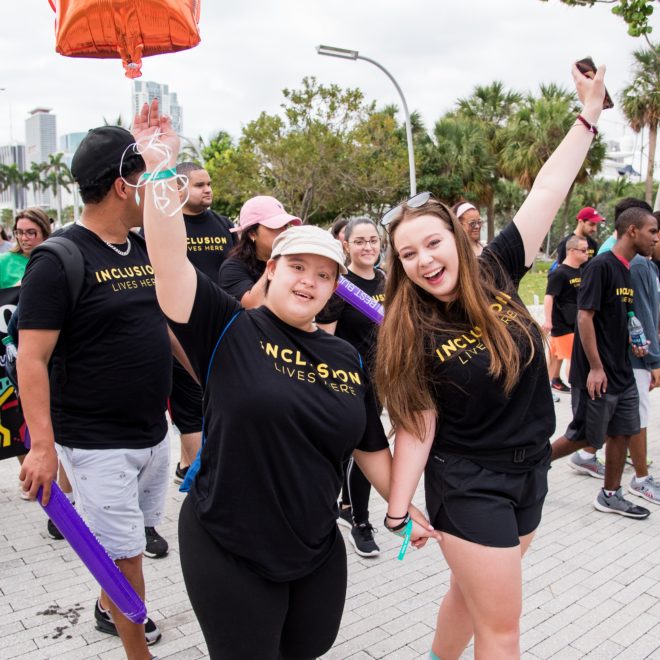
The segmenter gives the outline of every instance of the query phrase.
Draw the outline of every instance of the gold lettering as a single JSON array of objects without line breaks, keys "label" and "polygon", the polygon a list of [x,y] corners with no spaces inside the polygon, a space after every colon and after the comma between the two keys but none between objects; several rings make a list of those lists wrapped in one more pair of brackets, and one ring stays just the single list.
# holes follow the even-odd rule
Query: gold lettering
[{"label": "gold lettering", "polygon": [[319,375],[323,378],[327,378],[329,376],[328,365],[324,363],[320,363],[322,364],[317,365],[317,371]]},{"label": "gold lettering", "polygon": [[278,347],[277,345],[273,345],[269,342],[267,342],[265,351],[267,356],[271,356],[277,359],[278,355]]},{"label": "gold lettering", "polygon": [[280,353],[281,359],[288,363],[292,362],[291,358],[292,350],[290,349],[283,349]]},{"label": "gold lettering", "polygon": [[349,372],[349,376],[353,384],[360,385],[361,385],[361,382],[359,373],[353,372]]}]

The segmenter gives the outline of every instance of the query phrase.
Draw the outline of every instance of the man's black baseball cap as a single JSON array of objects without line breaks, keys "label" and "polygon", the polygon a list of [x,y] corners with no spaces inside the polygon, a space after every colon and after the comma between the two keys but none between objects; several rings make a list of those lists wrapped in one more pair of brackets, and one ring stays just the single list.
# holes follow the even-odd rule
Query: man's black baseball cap
[{"label": "man's black baseball cap", "polygon": [[71,166],[71,172],[74,179],[80,185],[91,184],[105,177],[115,169],[117,178],[121,176],[120,168],[123,161],[138,159],[144,164],[143,158],[132,149],[136,142],[131,133],[122,127],[114,126],[103,126],[90,130],[80,144],[73,156]]}]

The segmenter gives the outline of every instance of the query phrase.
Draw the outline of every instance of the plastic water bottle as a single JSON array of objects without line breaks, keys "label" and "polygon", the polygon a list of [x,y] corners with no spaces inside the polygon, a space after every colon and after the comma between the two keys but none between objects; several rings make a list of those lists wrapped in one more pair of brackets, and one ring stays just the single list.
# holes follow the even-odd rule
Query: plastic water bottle
[{"label": "plastic water bottle", "polygon": [[628,328],[632,345],[641,348],[647,348],[647,341],[642,324],[631,310],[628,314]]}]

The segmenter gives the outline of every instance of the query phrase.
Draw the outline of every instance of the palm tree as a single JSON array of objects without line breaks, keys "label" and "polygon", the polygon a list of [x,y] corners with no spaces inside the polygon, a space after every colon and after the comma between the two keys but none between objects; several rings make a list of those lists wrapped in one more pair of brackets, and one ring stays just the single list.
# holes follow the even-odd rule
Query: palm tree
[{"label": "palm tree", "polygon": [[494,236],[496,211],[495,206],[495,184],[503,175],[496,156],[501,148],[501,136],[502,130],[512,115],[519,107],[523,99],[522,95],[515,91],[507,90],[501,81],[494,81],[490,85],[482,86],[476,86],[469,97],[459,99],[457,103],[457,115],[471,119],[479,124],[483,135],[494,161],[494,169],[491,184],[484,187],[483,202],[487,207],[488,237],[489,242]]},{"label": "palm tree", "polygon": [[638,133],[647,127],[649,135],[649,141],[646,180],[645,197],[647,203],[652,204],[654,164],[657,142],[657,132],[660,113],[660,45],[656,45],[652,48],[634,51],[633,81],[622,90],[620,98],[623,111],[633,130]]},{"label": "palm tree", "polygon": [[62,153],[48,155],[48,161],[44,164],[43,173],[43,184],[45,188],[52,190],[56,197],[58,226],[61,222],[62,208],[61,197],[61,188],[64,187],[69,192],[71,191],[70,186],[73,182],[69,168],[63,160],[64,154]]},{"label": "palm tree", "polygon": [[[540,169],[557,147],[573,124],[578,109],[574,95],[554,85],[541,87],[541,94],[538,99],[530,95],[502,132],[502,148],[500,152],[500,170],[508,177],[515,180],[526,190],[530,189]],[[605,147],[599,135],[592,144],[584,164],[576,178],[576,182],[583,182],[591,175],[598,173],[601,169],[605,155]],[[571,185],[564,205],[563,220],[564,232],[568,231],[568,215],[573,188]]]}]

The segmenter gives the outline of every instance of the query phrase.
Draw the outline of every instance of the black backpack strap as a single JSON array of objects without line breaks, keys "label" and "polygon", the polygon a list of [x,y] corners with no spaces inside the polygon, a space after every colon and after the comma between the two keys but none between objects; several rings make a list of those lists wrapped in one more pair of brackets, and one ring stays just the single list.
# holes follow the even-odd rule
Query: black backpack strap
[{"label": "black backpack strap", "polygon": [[52,236],[34,249],[30,257],[41,252],[47,252],[55,255],[61,262],[66,276],[70,297],[71,308],[75,307],[81,294],[84,282],[84,259],[80,248],[70,239],[62,235]]}]

